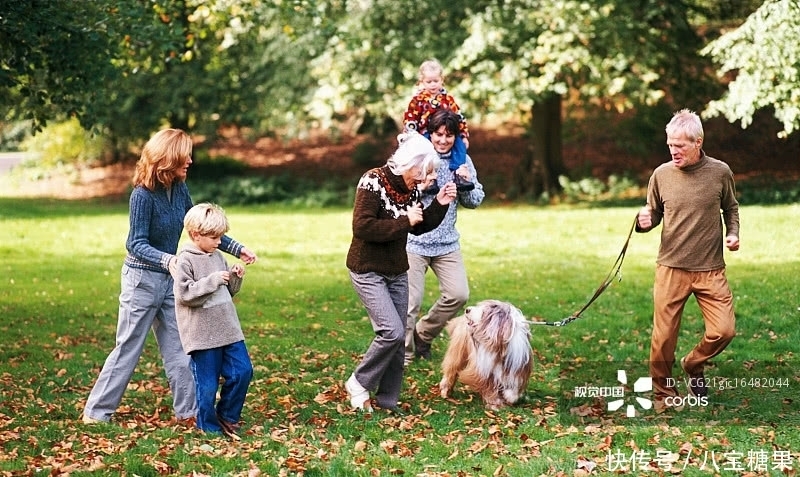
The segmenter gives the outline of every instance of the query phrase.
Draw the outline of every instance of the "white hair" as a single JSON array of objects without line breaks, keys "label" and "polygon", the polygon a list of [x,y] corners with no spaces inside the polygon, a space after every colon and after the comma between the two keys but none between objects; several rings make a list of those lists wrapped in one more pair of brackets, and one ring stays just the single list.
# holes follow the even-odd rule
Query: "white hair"
[{"label": "white hair", "polygon": [[693,142],[704,137],[704,133],[702,123],[699,116],[695,112],[688,109],[683,109],[674,113],[671,120],[667,125],[665,129],[667,135],[684,136]]},{"label": "white hair", "polygon": [[429,139],[414,131],[401,134],[397,137],[399,144],[398,148],[386,163],[393,174],[400,175],[416,166],[420,167],[420,179],[424,178],[429,170],[437,170],[440,164],[441,159]]}]

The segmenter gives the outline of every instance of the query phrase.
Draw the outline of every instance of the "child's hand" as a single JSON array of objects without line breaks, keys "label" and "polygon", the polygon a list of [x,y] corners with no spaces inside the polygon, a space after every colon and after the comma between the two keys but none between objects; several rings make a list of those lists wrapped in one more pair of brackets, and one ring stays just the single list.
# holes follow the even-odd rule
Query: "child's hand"
[{"label": "child's hand", "polygon": [[219,271],[221,272],[217,272],[221,278],[223,282],[224,285],[227,285],[230,279],[230,272],[226,271]]},{"label": "child's hand", "polygon": [[232,264],[230,272],[236,274],[240,279],[245,273],[245,268],[240,264],[237,263],[233,265]]},{"label": "child's hand", "polygon": [[461,164],[455,172],[460,178],[466,181],[470,181],[471,180],[471,176],[470,171],[466,164]]}]

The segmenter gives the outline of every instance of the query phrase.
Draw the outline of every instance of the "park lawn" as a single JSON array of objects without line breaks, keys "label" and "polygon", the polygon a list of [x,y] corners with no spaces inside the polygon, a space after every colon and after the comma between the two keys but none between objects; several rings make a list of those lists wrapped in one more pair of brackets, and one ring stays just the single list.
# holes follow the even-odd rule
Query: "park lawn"
[{"label": "park lawn", "polygon": [[[581,317],[565,327],[534,326],[531,340],[537,361],[523,404],[495,412],[485,411],[478,397],[459,387],[448,401],[438,397],[439,365],[447,339],[436,340],[431,362],[415,362],[407,371],[402,398],[407,415],[361,414],[349,410],[343,384],[373,337],[368,319],[349,283],[344,261],[350,238],[350,211],[345,209],[303,210],[273,207],[228,208],[232,235],[256,251],[260,261],[248,267],[243,288],[236,301],[256,371],[245,408],[243,440],[235,442],[186,430],[172,420],[170,395],[153,338],[149,341],[120,409],[111,424],[90,426],[79,423],[83,404],[114,339],[119,277],[127,229],[126,203],[0,199],[0,224],[5,235],[0,244],[0,354],[2,386],[0,409],[0,475],[52,474],[189,475],[487,475],[502,476],[605,475],[792,475],[800,465],[797,358],[800,255],[800,238],[795,232],[799,206],[741,207],[742,249],[725,255],[737,310],[737,338],[706,373],[714,379],[708,402],[657,415],[638,404],[629,384],[646,373],[652,310],[651,290],[659,230],[632,236],[621,275]],[[580,309],[611,270],[633,222],[636,208],[485,206],[475,211],[462,210],[458,223],[472,290],[471,304],[490,297],[511,302],[534,320],[557,321]],[[627,371],[624,408],[608,411],[606,398],[577,398],[577,387],[619,388],[618,371]],[[683,356],[699,338],[703,324],[693,299],[686,308],[677,354]],[[435,298],[436,282],[430,277],[425,307]],[[634,417],[624,415],[628,404],[637,409]]]}]

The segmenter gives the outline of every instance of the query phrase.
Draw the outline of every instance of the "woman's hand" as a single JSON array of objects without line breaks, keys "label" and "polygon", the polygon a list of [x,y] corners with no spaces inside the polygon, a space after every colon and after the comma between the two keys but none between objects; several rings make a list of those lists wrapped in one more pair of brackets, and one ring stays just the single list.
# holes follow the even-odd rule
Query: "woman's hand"
[{"label": "woman's hand", "polygon": [[443,205],[446,205],[452,202],[457,196],[457,191],[456,184],[451,181],[446,184],[441,188],[437,194],[436,198],[439,203]]},{"label": "woman's hand", "polygon": [[178,270],[177,267],[177,257],[173,256],[170,260],[168,265],[168,269],[170,274],[173,278],[176,276]]},{"label": "woman's hand", "polygon": [[243,247],[240,252],[239,258],[246,264],[251,264],[256,262],[257,258],[256,254],[251,251],[246,247]]},{"label": "woman's hand", "polygon": [[407,214],[409,222],[412,227],[422,222],[423,220],[423,208],[421,203],[417,202],[409,209]]}]

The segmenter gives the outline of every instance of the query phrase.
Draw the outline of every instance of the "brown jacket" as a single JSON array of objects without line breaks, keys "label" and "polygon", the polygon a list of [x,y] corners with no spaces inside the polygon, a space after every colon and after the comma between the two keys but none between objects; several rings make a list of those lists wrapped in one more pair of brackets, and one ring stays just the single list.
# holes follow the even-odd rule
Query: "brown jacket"
[{"label": "brown jacket", "polygon": [[400,275],[409,269],[406,244],[409,233],[417,235],[430,231],[439,226],[449,208],[435,200],[423,211],[423,221],[415,226],[411,226],[407,216],[409,208],[417,201],[416,191],[409,190],[402,177],[392,173],[387,165],[367,171],[361,178],[357,186],[352,223],[353,236],[347,256],[346,265],[352,271],[358,273],[373,272],[389,276]]}]

